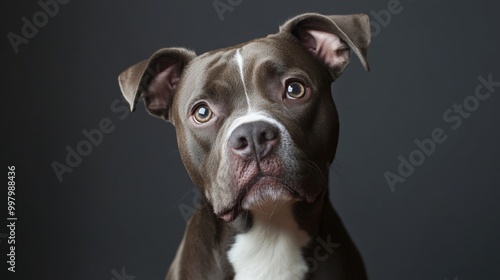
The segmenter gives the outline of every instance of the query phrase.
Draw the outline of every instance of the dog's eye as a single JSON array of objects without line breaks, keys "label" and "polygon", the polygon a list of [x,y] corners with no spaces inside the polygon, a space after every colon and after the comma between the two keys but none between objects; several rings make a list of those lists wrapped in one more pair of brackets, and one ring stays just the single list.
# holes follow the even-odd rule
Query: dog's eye
[{"label": "dog's eye", "polygon": [[304,97],[306,92],[305,87],[303,84],[295,81],[293,82],[291,82],[286,85],[286,97],[290,99],[298,99]]},{"label": "dog's eye", "polygon": [[194,111],[194,118],[197,123],[203,123],[207,122],[212,118],[213,114],[209,107],[205,104],[202,104],[202,105],[197,106]]}]

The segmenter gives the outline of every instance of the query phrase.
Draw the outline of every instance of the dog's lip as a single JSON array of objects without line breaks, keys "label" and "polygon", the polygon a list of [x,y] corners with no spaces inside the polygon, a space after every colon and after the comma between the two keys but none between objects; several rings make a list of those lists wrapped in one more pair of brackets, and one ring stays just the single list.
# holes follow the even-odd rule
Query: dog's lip
[{"label": "dog's lip", "polygon": [[258,174],[247,183],[242,189],[238,195],[234,205],[229,207],[222,211],[218,216],[228,223],[234,221],[242,209],[243,211],[242,204],[243,200],[248,197],[248,196],[255,188],[261,180],[266,179],[270,179],[274,181],[277,181],[277,185],[281,187],[286,191],[290,193],[291,196],[300,200],[307,199],[301,194],[292,188],[280,182],[280,179],[276,176]]}]

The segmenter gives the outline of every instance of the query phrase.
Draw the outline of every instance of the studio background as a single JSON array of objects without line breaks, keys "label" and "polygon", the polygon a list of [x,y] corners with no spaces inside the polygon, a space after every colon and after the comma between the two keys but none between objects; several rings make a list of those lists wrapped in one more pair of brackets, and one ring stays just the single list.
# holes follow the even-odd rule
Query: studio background
[{"label": "studio background", "polygon": [[[125,68],[149,57],[157,49],[174,46],[188,47],[199,53],[236,44],[277,32],[278,26],[291,17],[306,12],[329,14],[367,13],[372,21],[372,43],[368,53],[371,72],[366,74],[354,54],[348,68],[332,88],[340,117],[341,126],[337,157],[330,174],[331,199],[363,256],[371,280],[414,279],[496,279],[500,278],[499,253],[500,215],[499,199],[500,87],[490,86],[491,95],[474,103],[474,97],[482,79],[500,81],[499,3],[495,1],[340,0],[332,1],[202,1],[198,0],[170,1],[60,1],[57,9],[28,41],[13,48],[8,33],[23,36],[23,16],[32,23],[34,14],[44,10],[38,1],[6,1],[1,4],[2,32],[2,166],[5,184],[9,165],[16,165],[16,273],[7,272],[7,185],[0,190],[2,220],[5,226],[0,226],[0,274],[2,279],[163,279],[185,230],[185,217],[196,202],[196,193],[179,157],[173,125],[148,116],[140,103],[137,112],[129,114],[118,87],[117,76]],[[434,129],[442,129],[447,137],[403,180],[390,187],[384,174],[399,174],[398,165],[418,148],[414,141],[431,138]],[[92,131],[102,126],[108,130],[87,155],[67,165],[67,153],[88,139],[82,131]],[[448,112],[464,102],[475,109],[462,116]],[[58,178],[54,169],[54,161],[71,169]],[[213,5],[236,4],[222,14]],[[489,93],[488,88],[483,86],[481,93]]]}]

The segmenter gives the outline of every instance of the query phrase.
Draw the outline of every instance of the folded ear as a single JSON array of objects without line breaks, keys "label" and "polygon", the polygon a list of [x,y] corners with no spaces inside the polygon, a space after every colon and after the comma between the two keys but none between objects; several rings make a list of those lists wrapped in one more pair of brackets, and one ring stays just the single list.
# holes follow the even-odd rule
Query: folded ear
[{"label": "folded ear", "polygon": [[158,51],[153,54],[150,59],[138,63],[128,68],[119,75],[119,85],[123,95],[130,105],[131,111],[134,111],[139,97],[143,97],[146,109],[151,115],[162,118],[166,120],[170,120],[170,110],[172,103],[172,99],[179,83],[185,66],[196,56],[194,52],[181,48],[166,48]]},{"label": "folded ear", "polygon": [[313,13],[308,13],[292,18],[280,27],[280,33],[289,33],[296,37],[302,45],[328,66],[334,79],[339,77],[349,62],[350,50],[353,50],[359,58],[364,68],[369,72],[369,66],[366,59],[368,47],[370,43],[371,36],[369,19],[367,15],[363,14],[326,16]]}]

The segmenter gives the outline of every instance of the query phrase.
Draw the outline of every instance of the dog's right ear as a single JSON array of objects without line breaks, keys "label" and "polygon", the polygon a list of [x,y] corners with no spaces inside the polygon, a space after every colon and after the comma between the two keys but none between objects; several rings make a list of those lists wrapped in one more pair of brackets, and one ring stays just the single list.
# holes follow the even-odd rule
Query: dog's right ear
[{"label": "dog's right ear", "polygon": [[134,111],[139,98],[143,97],[146,109],[151,115],[170,121],[172,100],[177,87],[181,79],[184,68],[196,55],[194,52],[183,48],[166,48],[158,51],[153,54],[150,59],[138,63],[130,67],[121,73],[118,78],[121,91],[123,95],[130,105],[130,110]]}]

